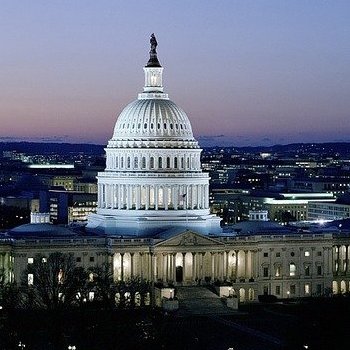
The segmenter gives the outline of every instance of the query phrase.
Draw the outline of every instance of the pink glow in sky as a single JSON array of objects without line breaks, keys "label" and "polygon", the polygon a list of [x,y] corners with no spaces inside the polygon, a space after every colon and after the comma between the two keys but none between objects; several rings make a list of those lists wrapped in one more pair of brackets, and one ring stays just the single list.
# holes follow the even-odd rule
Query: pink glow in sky
[{"label": "pink glow in sky", "polygon": [[158,42],[158,56],[164,68],[164,85],[171,98],[187,112],[196,136],[201,140],[207,140],[227,145],[251,145],[316,141],[350,141],[350,20],[350,1],[258,1],[197,1],[142,1],[97,1],[39,0],[33,1],[5,0],[1,2],[0,21],[0,140],[8,138],[35,140],[45,139],[106,144],[112,134],[116,117],[127,103],[136,98],[143,85],[143,67],[148,60],[149,36],[155,31]]}]

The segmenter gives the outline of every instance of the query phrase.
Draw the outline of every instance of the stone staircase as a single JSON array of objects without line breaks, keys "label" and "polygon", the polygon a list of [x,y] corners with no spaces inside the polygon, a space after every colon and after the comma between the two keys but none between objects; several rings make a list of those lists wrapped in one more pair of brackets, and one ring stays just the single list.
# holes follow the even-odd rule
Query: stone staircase
[{"label": "stone staircase", "polygon": [[178,314],[183,316],[192,315],[214,315],[231,314],[235,312],[226,306],[222,301],[219,296],[211,291],[205,287],[199,286],[188,286],[183,287],[177,287],[177,297],[179,301],[179,309]]}]

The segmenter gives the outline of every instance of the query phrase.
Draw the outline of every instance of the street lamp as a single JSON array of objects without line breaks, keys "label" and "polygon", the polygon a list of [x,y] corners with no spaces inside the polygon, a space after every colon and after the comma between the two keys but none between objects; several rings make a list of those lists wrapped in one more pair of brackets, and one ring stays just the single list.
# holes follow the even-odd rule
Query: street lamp
[{"label": "street lamp", "polygon": [[68,348],[70,350],[76,350],[76,346],[74,345],[69,345]]},{"label": "street lamp", "polygon": [[18,346],[19,348],[23,349],[27,346],[25,344],[20,341],[19,340]]}]

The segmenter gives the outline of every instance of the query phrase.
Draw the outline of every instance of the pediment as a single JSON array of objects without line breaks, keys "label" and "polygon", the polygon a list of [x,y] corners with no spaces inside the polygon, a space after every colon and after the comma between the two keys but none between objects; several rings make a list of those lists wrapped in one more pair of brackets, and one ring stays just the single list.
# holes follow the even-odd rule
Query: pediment
[{"label": "pediment", "polygon": [[165,241],[161,242],[156,245],[158,247],[172,247],[183,246],[181,247],[188,246],[211,246],[211,247],[220,245],[224,245],[223,243],[214,239],[200,234],[196,232],[189,230],[185,231],[165,240]]}]

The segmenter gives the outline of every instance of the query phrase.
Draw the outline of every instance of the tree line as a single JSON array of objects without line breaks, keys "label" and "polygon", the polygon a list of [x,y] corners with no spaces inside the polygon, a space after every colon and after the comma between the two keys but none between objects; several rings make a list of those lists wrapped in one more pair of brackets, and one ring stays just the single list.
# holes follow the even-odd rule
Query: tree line
[{"label": "tree line", "polygon": [[39,254],[35,256],[32,263],[28,265],[24,272],[20,283],[5,281],[5,271],[0,271],[0,305],[3,310],[18,309],[39,309],[51,310],[66,309],[90,305],[101,308],[132,308],[149,304],[151,288],[150,282],[137,276],[121,281],[114,281],[112,267],[107,263],[86,268],[77,266],[73,254],[67,254],[59,252],[54,252],[47,257]]}]

